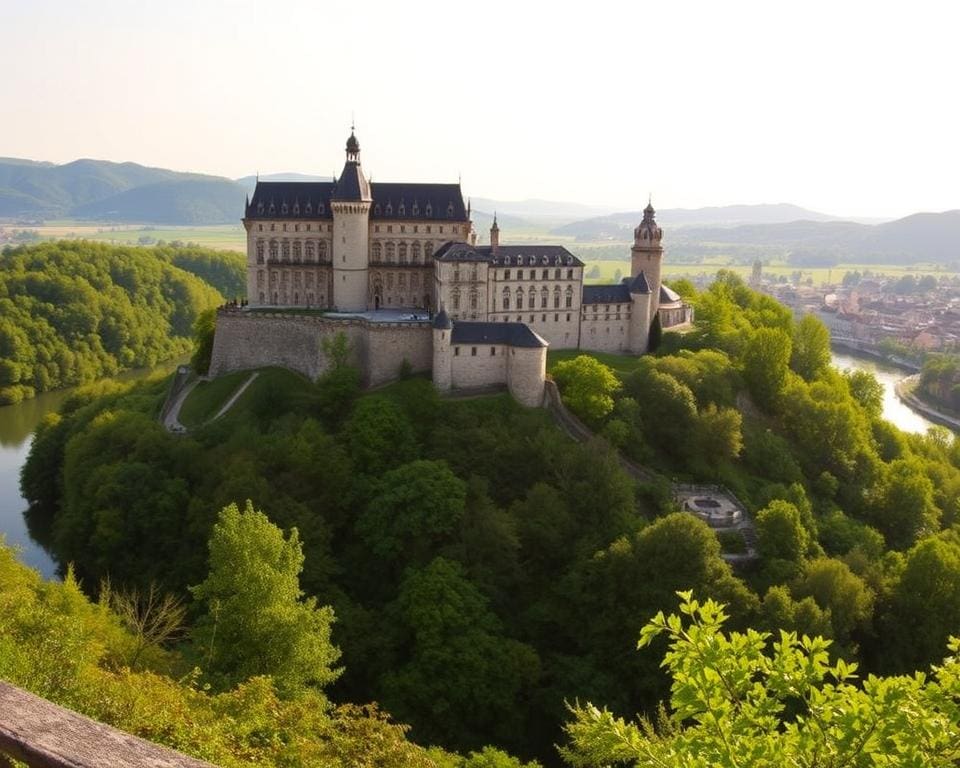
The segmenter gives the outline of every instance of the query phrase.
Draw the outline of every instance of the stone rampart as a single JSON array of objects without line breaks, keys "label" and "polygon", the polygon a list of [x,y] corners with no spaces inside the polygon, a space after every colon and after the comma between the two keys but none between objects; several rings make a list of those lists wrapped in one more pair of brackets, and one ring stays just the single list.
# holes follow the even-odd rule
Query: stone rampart
[{"label": "stone rampart", "polygon": [[229,372],[272,366],[282,367],[299,372],[314,381],[329,369],[329,362],[323,350],[323,342],[343,332],[349,341],[350,363],[358,367],[367,386],[375,386],[396,378],[404,361],[409,361],[412,372],[429,371],[432,365],[432,342],[430,325],[426,322],[377,323],[361,318],[333,318],[320,315],[222,310],[217,315],[217,326],[211,359],[210,376],[218,376]]}]

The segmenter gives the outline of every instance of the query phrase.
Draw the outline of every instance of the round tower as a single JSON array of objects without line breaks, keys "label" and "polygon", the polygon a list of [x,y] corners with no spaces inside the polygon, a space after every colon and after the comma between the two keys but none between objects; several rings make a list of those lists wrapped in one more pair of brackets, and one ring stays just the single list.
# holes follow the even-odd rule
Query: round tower
[{"label": "round tower", "polygon": [[332,303],[338,311],[361,312],[368,309],[369,219],[372,197],[370,186],[362,171],[359,157],[360,145],[352,129],[346,144],[346,162],[342,173],[336,183],[331,199],[333,218],[333,280]]},{"label": "round tower", "polygon": [[442,306],[432,323],[433,351],[432,378],[434,386],[441,392],[448,392],[452,386],[451,347],[451,340],[453,324]]},{"label": "round tower", "polygon": [[662,242],[663,231],[655,222],[655,211],[650,202],[643,212],[643,219],[634,231],[635,239],[631,252],[631,277],[635,278],[642,272],[645,276],[650,295],[649,318],[651,324],[659,306],[659,296],[663,253]]}]

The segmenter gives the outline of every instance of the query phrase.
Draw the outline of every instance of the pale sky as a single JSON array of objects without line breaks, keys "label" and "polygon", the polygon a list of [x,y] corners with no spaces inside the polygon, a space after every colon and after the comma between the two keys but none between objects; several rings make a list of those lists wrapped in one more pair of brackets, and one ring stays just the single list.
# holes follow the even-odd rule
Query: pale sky
[{"label": "pale sky", "polygon": [[0,0],[0,155],[59,162],[90,157],[230,176],[285,171],[330,175],[339,171],[353,113],[366,173],[383,181],[463,181],[466,195],[504,199],[541,198],[638,209],[652,191],[657,208],[787,202],[838,215],[885,216],[960,208],[960,5],[953,0],[900,2],[843,0],[688,1],[678,0],[465,2],[281,0]]}]

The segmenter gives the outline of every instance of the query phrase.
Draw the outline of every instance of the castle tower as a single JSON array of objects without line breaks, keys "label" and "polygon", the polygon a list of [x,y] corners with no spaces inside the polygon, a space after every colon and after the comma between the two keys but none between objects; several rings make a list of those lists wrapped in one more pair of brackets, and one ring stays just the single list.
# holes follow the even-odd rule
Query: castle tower
[{"label": "castle tower", "polygon": [[659,300],[663,251],[661,243],[663,232],[655,220],[655,211],[650,202],[644,210],[642,221],[634,231],[635,241],[631,251],[631,277],[635,279],[642,272],[645,276],[650,296],[648,324],[652,322],[659,308]]},{"label": "castle tower", "polygon": [[333,279],[332,302],[336,310],[352,312],[365,311],[368,307],[369,219],[372,198],[370,186],[362,171],[359,158],[360,146],[352,128],[346,144],[346,163],[331,196],[331,205],[333,216]]},{"label": "castle tower", "polygon": [[634,354],[643,354],[648,350],[650,329],[653,316],[650,309],[652,298],[652,293],[645,274],[642,270],[629,283],[629,288],[632,307],[629,323],[629,351]]},{"label": "castle tower", "polygon": [[490,231],[490,243],[492,255],[497,256],[499,249],[499,233],[500,231],[497,222],[497,217],[495,213],[492,225]]},{"label": "castle tower", "polygon": [[443,307],[434,318],[432,324],[433,357],[432,368],[432,376],[433,384],[439,392],[448,392],[452,386],[451,351],[451,338],[453,325]]}]

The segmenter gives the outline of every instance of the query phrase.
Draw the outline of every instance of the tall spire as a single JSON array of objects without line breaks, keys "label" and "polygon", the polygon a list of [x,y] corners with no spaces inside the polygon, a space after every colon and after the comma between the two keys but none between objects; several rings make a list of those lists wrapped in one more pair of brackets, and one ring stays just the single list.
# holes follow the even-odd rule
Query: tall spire
[{"label": "tall spire", "polygon": [[499,228],[497,222],[497,216],[495,210],[493,222],[490,231],[490,242],[492,255],[496,256],[499,251]]}]

